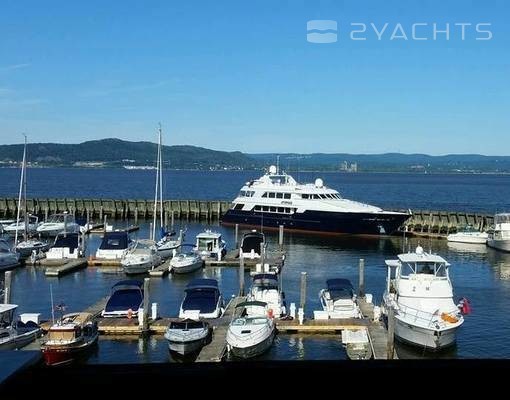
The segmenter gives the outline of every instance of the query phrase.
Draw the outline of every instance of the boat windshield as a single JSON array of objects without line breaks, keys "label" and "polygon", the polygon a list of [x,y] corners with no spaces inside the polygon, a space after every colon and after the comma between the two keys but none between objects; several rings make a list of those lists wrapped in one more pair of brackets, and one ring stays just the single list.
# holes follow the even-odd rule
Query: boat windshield
[{"label": "boat windshield", "polygon": [[446,277],[446,269],[444,263],[426,262],[418,262],[414,263],[405,263],[402,265],[401,276],[405,278],[411,275],[421,274],[422,275],[432,275],[438,277]]},{"label": "boat windshield", "polygon": [[15,310],[16,309],[10,309],[12,310],[5,311],[1,313],[0,314],[0,328],[4,329],[11,325],[12,323]]},{"label": "boat windshield", "polygon": [[198,241],[198,249],[201,250],[211,251],[215,248],[216,244],[216,239],[210,238],[199,238]]},{"label": "boat windshield", "polygon": [[496,214],[495,217],[495,223],[497,224],[510,223],[510,213],[506,213],[504,214]]},{"label": "boat windshield", "polygon": [[233,326],[256,325],[258,325],[267,323],[267,319],[263,317],[242,317],[244,318],[239,318],[235,319],[232,323]]},{"label": "boat windshield", "polygon": [[175,321],[170,323],[170,329],[188,330],[193,329],[200,329],[204,328],[204,323],[200,321]]},{"label": "boat windshield", "polygon": [[76,331],[74,327],[70,329],[56,329],[54,330],[50,329],[48,333],[48,340],[53,341],[70,341],[74,339],[76,339],[75,338],[79,332]]}]

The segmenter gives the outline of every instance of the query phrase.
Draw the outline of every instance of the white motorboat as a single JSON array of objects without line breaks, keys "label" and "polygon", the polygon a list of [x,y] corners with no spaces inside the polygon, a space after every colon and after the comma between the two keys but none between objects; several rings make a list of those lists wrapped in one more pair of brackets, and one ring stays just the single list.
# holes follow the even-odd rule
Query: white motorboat
[{"label": "white motorboat", "polygon": [[84,256],[83,239],[82,235],[78,233],[71,233],[67,234],[61,233],[56,236],[54,243],[50,249],[46,253],[46,258],[49,260],[59,260],[76,259],[80,258]]},{"label": "white motorboat", "polygon": [[371,358],[373,353],[372,350],[372,346],[366,329],[361,329],[355,330],[343,329],[342,332],[342,342],[345,346],[347,355],[350,360],[367,360]]},{"label": "white motorboat", "polygon": [[184,236],[184,232],[181,230],[176,240],[173,236],[169,234],[164,234],[162,238],[156,243],[156,248],[157,246],[158,253],[163,259],[167,259],[173,256],[181,246],[183,242]]},{"label": "white motorboat", "polygon": [[256,301],[250,301],[237,304],[236,309],[242,307],[241,316],[233,319],[229,326],[226,339],[228,351],[235,357],[244,359],[256,357],[267,351],[272,346],[276,331],[276,327],[273,319],[268,316],[267,303]]},{"label": "white motorboat", "polygon": [[387,315],[390,307],[394,309],[395,317],[395,335],[398,339],[423,348],[438,350],[454,344],[456,340],[456,331],[465,321],[460,309],[465,311],[468,303],[464,302],[464,306],[456,305],[453,300],[453,289],[449,274],[449,263],[441,256],[424,252],[423,248],[418,246],[415,252],[400,254],[397,260],[385,260],[388,268],[386,291],[383,296],[382,311]]},{"label": "white motorboat", "polygon": [[7,226],[15,222],[17,220],[11,219],[3,219],[5,220],[0,220],[0,234],[2,234],[5,226]]},{"label": "white motorboat", "polygon": [[223,312],[223,299],[219,289],[217,280],[211,279],[198,278],[192,280],[187,286],[185,290],[185,296],[181,304],[179,314],[179,318],[189,318],[193,319],[204,318],[219,318]]},{"label": "white motorboat", "polygon": [[200,321],[189,319],[185,319],[180,321],[174,321],[169,324],[164,336],[168,342],[169,350],[184,356],[196,353],[206,344],[210,333],[210,328],[208,323],[204,321]]},{"label": "white motorboat", "polygon": [[196,237],[196,244],[194,250],[201,256],[203,260],[210,259],[221,261],[226,253],[226,244],[222,237],[221,233],[207,229],[203,232],[199,233]]},{"label": "white motorboat", "polygon": [[362,316],[361,312],[357,303],[357,297],[350,281],[346,279],[337,278],[339,279],[330,279],[326,281],[327,289],[322,289],[319,293],[319,298],[324,311],[328,311],[329,318],[339,319],[346,318],[361,318]]},{"label": "white motorboat", "polygon": [[143,307],[144,291],[143,286],[143,282],[138,280],[124,280],[119,282],[118,282],[112,287],[110,296],[107,301],[104,309],[101,314],[104,317],[110,318],[115,317],[123,317],[132,318],[138,315],[139,310]]},{"label": "white motorboat", "polygon": [[510,213],[503,213],[499,214],[496,214],[494,218],[494,228],[491,232],[487,241],[487,245],[495,249],[510,252]]},{"label": "white motorboat", "polygon": [[284,301],[284,296],[279,286],[278,275],[273,273],[263,273],[261,274],[257,274],[253,276],[252,285],[247,296],[247,301],[257,301],[266,303],[269,316],[280,318],[286,314],[286,309]]},{"label": "white motorboat", "polygon": [[95,257],[99,259],[115,260],[119,260],[136,244],[129,238],[129,233],[125,231],[114,231],[112,232],[105,232],[100,245],[98,249],[95,254]]},{"label": "white motorboat", "polygon": [[265,237],[263,233],[253,230],[243,235],[240,246],[240,250],[244,258],[248,258],[253,259],[260,258],[261,246],[264,246],[265,241]]},{"label": "white motorboat", "polygon": [[486,244],[487,240],[489,236],[487,232],[481,232],[470,225],[467,225],[464,229],[460,230],[456,233],[447,235],[447,240],[450,242],[464,243],[473,244]]},{"label": "white motorboat", "polygon": [[128,251],[121,259],[121,264],[125,273],[128,274],[140,274],[145,273],[161,264],[162,260],[158,253],[154,243],[152,240],[138,240],[133,248]]},{"label": "white motorboat", "polygon": [[61,233],[80,233],[80,226],[76,222],[73,216],[65,212],[66,213],[55,214],[49,217],[48,220],[38,226],[37,231],[40,235],[45,236],[56,236]]},{"label": "white motorboat", "polygon": [[18,306],[14,304],[0,304],[0,350],[9,350],[20,349],[33,341],[40,335],[41,329],[37,323],[30,320],[23,322],[23,320],[15,321],[14,315]]},{"label": "white motorboat", "polygon": [[[27,217],[28,223],[25,223],[25,221],[14,222],[4,227],[4,233],[12,236],[18,233],[18,235],[25,233],[30,234],[36,233],[39,225],[38,216],[28,215]],[[27,227],[25,230],[25,226]]]},{"label": "white motorboat", "polygon": [[50,247],[50,243],[37,239],[28,239],[18,243],[16,247],[16,251],[20,254],[20,257],[25,258],[31,257],[34,253],[39,254],[48,251]]},{"label": "white motorboat", "polygon": [[196,252],[190,251],[185,253],[181,253],[175,256],[170,260],[169,271],[177,274],[181,274],[188,273],[198,270],[202,268],[204,264],[204,262],[200,256]]},{"label": "white motorboat", "polygon": [[13,251],[7,241],[0,239],[0,271],[10,269],[15,267],[19,265],[19,261],[20,257],[19,253]]}]

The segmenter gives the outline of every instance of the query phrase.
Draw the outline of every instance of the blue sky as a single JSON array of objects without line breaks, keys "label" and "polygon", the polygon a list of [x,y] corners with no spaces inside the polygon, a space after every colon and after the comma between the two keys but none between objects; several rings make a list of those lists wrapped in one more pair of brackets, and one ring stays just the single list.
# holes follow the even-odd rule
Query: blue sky
[{"label": "blue sky", "polygon": [[[28,132],[30,142],[76,142],[107,137],[155,141],[157,122],[162,121],[166,144],[188,144],[217,149],[251,152],[337,152],[366,153],[397,152],[438,154],[473,153],[510,156],[510,54],[510,5],[504,1],[378,1],[356,0],[334,1],[190,1],[84,1],[3,1],[0,17],[0,143],[21,143],[21,132]],[[307,43],[306,21],[318,18],[338,21],[337,42],[327,44]],[[491,23],[492,40],[474,40],[487,35],[475,32],[476,23]],[[351,40],[352,23],[365,23],[367,31],[357,35],[367,40]],[[450,41],[441,33],[433,40],[433,22],[441,30],[450,23]],[[399,23],[409,40],[389,38]],[[428,38],[424,41],[411,40],[413,23],[428,23],[416,28],[417,36]],[[470,22],[463,41],[458,23]],[[371,22],[379,32],[387,22],[388,26],[378,41]]]}]

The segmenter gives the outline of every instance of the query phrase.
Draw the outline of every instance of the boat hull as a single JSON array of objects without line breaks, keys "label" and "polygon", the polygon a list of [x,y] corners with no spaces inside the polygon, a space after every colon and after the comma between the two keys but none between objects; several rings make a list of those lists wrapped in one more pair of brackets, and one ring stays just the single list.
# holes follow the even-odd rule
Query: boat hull
[{"label": "boat hull", "polygon": [[396,338],[404,342],[418,347],[422,349],[424,348],[435,351],[452,346],[456,341],[456,333],[457,327],[453,327],[449,329],[441,330],[437,330],[429,329],[410,324],[397,318],[396,317],[395,330],[395,334]]},{"label": "boat hull", "polygon": [[78,357],[85,354],[96,344],[98,339],[98,335],[96,335],[85,343],[79,346],[43,346],[42,351],[43,355],[46,365],[53,366],[67,364],[72,362]]},{"label": "boat hull", "polygon": [[492,248],[503,251],[508,252],[510,252],[510,240],[502,240],[490,239],[487,241],[487,245]]},{"label": "boat hull", "polygon": [[179,265],[177,266],[171,265],[171,271],[176,274],[181,274],[190,273],[200,269],[203,267],[203,261],[201,260],[199,261],[191,264],[185,265]]},{"label": "boat hull", "polygon": [[273,342],[276,331],[273,329],[270,335],[262,341],[251,346],[243,347],[230,346],[230,351],[233,356],[237,358],[246,359],[253,358],[263,354],[270,348]]},{"label": "boat hull", "polygon": [[411,215],[400,213],[343,213],[315,211],[307,211],[290,215],[286,214],[255,212],[229,209],[222,219],[222,224],[239,224],[248,226],[259,227],[262,225],[266,228],[278,228],[282,225],[288,230],[304,231],[321,233],[336,234],[359,234],[378,235],[391,234],[397,231]]},{"label": "boat hull", "polygon": [[472,236],[456,235],[449,235],[447,238],[448,242],[462,243],[473,244],[486,244],[487,240],[487,237]]},{"label": "boat hull", "polygon": [[16,350],[20,349],[34,341],[40,334],[41,330],[36,328],[35,330],[28,332],[24,333],[14,337],[10,340],[0,343],[0,350]]},{"label": "boat hull", "polygon": [[123,269],[126,274],[130,275],[141,274],[146,273],[152,268],[153,264],[150,260],[149,262],[138,264],[123,265]]},{"label": "boat hull", "polygon": [[180,342],[174,341],[168,341],[168,346],[170,351],[179,354],[183,356],[195,353],[199,351],[205,344],[206,340],[206,337],[200,339],[192,341],[184,341],[186,342],[178,341]]}]

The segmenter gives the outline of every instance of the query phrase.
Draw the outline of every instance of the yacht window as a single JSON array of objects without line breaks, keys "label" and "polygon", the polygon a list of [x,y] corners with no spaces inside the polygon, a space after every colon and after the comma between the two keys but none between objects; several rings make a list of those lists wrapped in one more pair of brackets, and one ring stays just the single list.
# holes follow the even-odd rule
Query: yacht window
[{"label": "yacht window", "polygon": [[436,271],[435,275],[438,277],[446,277],[446,269],[444,265],[442,264],[436,264]]},{"label": "yacht window", "polygon": [[309,197],[309,195],[307,194],[303,194],[301,195],[302,199],[308,199]]},{"label": "yacht window", "polygon": [[269,194],[269,198],[275,198],[275,193],[271,192]]},{"label": "yacht window", "polygon": [[320,199],[319,195],[315,194],[313,195],[313,199]]},{"label": "yacht window", "polygon": [[281,199],[283,198],[283,193],[276,193],[276,198]]},{"label": "yacht window", "polygon": [[284,199],[291,199],[291,194],[289,193],[284,193]]},{"label": "yacht window", "polygon": [[254,208],[254,211],[261,211],[261,206],[260,205],[256,205]]},{"label": "yacht window", "polygon": [[422,263],[420,267],[417,272],[421,274],[434,274],[434,263]]},{"label": "yacht window", "polygon": [[276,207],[270,207],[270,212],[276,212]]},{"label": "yacht window", "polygon": [[284,208],[282,207],[278,207],[278,212],[280,213],[284,213]]},{"label": "yacht window", "polygon": [[268,193],[267,192],[263,192],[265,193],[261,196],[264,198],[267,198],[268,197]]},{"label": "yacht window", "polygon": [[264,212],[268,212],[269,211],[269,207],[267,206],[263,206],[262,209]]},{"label": "yacht window", "polygon": [[234,208],[234,210],[241,210],[244,206],[245,205],[241,203],[237,203]]},{"label": "yacht window", "polygon": [[285,213],[288,213],[286,214],[290,213],[290,208],[285,208]]},{"label": "yacht window", "polygon": [[246,193],[246,197],[253,197],[255,193],[254,191],[247,191]]},{"label": "yacht window", "polygon": [[245,197],[246,193],[245,191],[240,191],[239,196],[240,197]]}]

